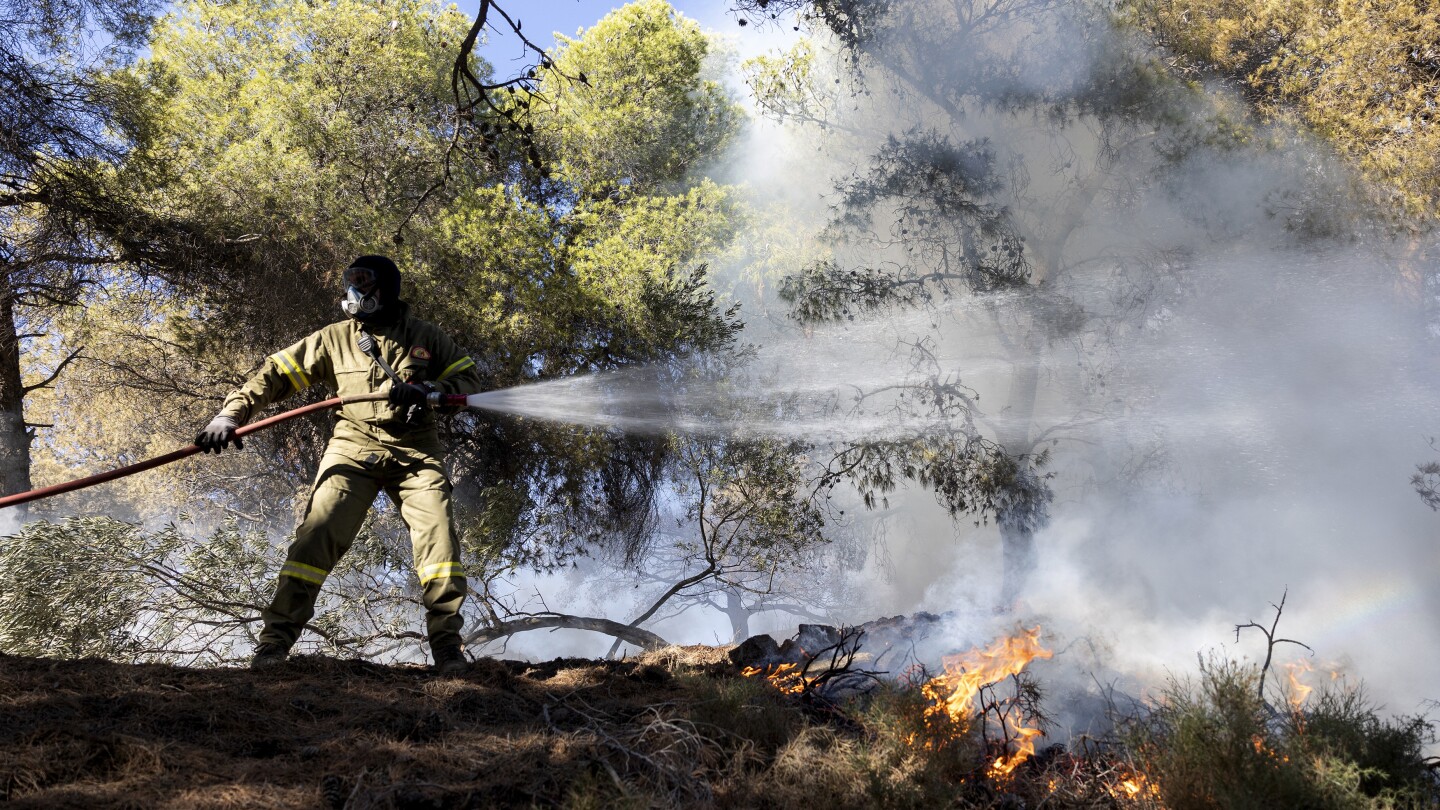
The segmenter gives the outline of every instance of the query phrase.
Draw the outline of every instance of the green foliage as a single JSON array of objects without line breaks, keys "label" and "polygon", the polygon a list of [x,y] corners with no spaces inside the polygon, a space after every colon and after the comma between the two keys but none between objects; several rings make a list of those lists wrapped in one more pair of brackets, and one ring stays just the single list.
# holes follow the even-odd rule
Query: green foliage
[{"label": "green foliage", "polygon": [[180,539],[174,534],[147,535],[135,526],[105,518],[73,518],[58,524],[42,522],[29,524],[0,544],[0,648],[9,654],[57,657],[102,657],[118,660],[135,660],[148,646],[147,633],[164,633],[166,629],[137,627],[137,617],[144,617],[151,585],[147,565],[177,551]]},{"label": "green foliage", "polygon": [[[679,17],[665,0],[637,0],[611,13],[578,38],[561,37],[553,71],[546,72],[538,94],[544,103],[533,105],[537,125],[555,134],[552,148],[565,181],[582,197],[604,198],[627,186],[646,193],[680,186],[694,170],[720,153],[733,135],[740,113],[720,83],[703,77],[704,62],[711,46],[695,22]],[[586,76],[586,84],[577,86],[563,76]]]},{"label": "green foliage", "polygon": [[1384,808],[1433,806],[1434,798],[1421,748],[1433,739],[1430,724],[1419,717],[1382,720],[1358,692],[1331,692],[1282,721],[1258,695],[1259,668],[1212,657],[1201,661],[1198,680],[1173,681],[1152,714],[1136,725],[1131,743],[1139,768],[1160,788],[1165,806],[1178,809],[1247,807]]},{"label": "green foliage", "polygon": [[[54,321],[63,336],[35,354],[51,366],[82,344],[86,360],[38,400],[37,416],[56,425],[39,440],[41,474],[51,481],[161,453],[187,440],[264,355],[338,316],[338,271],[357,253],[386,252],[398,258],[415,314],[439,324],[473,355],[492,388],[651,363],[660,386],[680,384],[674,362],[697,354],[732,354],[740,324],[710,288],[705,261],[726,249],[744,219],[736,194],[697,173],[733,139],[740,111],[719,84],[704,78],[710,46],[695,24],[652,0],[621,10],[550,54],[532,91],[500,94],[512,106],[455,116],[449,69],[468,22],[459,11],[425,0],[312,4],[293,0],[245,0],[228,4],[182,3],[157,27],[147,59],[104,78],[135,100],[120,125],[134,145],[119,171],[135,201],[135,220],[106,223],[114,233],[137,227],[157,245],[144,280],[124,279],[85,296],[86,307]],[[678,462],[671,442],[462,412],[445,425],[466,559],[482,582],[480,616],[494,615],[487,584],[518,566],[556,566],[601,544],[619,545],[631,556],[648,541],[667,466]],[[114,511],[143,519],[204,503],[286,534],[324,445],[326,418],[290,422],[248,440],[246,453],[190,460],[110,487]],[[314,629],[329,648],[374,655],[412,631],[417,593],[397,515],[383,500],[364,535],[329,581]],[[200,642],[172,639],[171,653],[225,659],[248,632],[278,556],[260,534],[212,541],[215,559],[171,560],[205,596],[180,601],[221,628]],[[205,600],[228,590],[236,596],[217,620]],[[45,505],[61,510],[92,502],[77,497]],[[523,131],[506,116],[525,110]]]},{"label": "green foliage", "polygon": [[160,4],[150,0],[69,0],[35,3],[24,0],[0,0],[0,153],[0,490],[10,494],[30,489],[31,440],[38,421],[26,414],[27,397],[61,375],[79,355],[74,351],[48,356],[58,336],[49,330],[49,319],[66,308],[81,305],[86,292],[104,284],[117,263],[117,241],[96,225],[122,218],[134,200],[115,185],[116,167],[131,146],[121,122],[130,117],[136,95],[130,85],[105,81],[104,71],[132,59]]},{"label": "green foliage", "polygon": [[[102,466],[185,441],[250,369],[278,347],[337,317],[337,272],[357,253],[387,252],[398,258],[416,314],[439,324],[475,357],[492,387],[727,350],[740,326],[709,291],[704,263],[732,240],[742,214],[731,190],[692,174],[731,140],[739,110],[701,71],[709,46],[696,27],[656,1],[621,10],[549,56],[570,75],[587,74],[587,85],[546,72],[541,95],[512,94],[512,103],[532,108],[524,139],[491,111],[457,125],[448,74],[467,22],[460,12],[423,0],[384,4],[247,0],[228,4],[183,3],[158,27],[147,60],[110,78],[144,97],[129,165],[150,167],[133,178],[143,216],[184,226],[184,244],[203,259],[203,274],[166,252],[154,257],[154,270],[171,283],[100,296],[53,352],[63,352],[83,338],[95,359],[48,397],[41,418],[56,423],[54,438],[42,436],[44,470],[57,478],[82,465]],[[654,443],[466,414],[449,425],[458,492],[489,548],[549,549],[551,562],[635,523],[652,491],[625,470],[656,464]],[[308,481],[328,426],[320,419],[286,424],[247,443],[247,455],[178,465],[151,478],[183,504],[199,497],[282,528],[291,520],[291,493]],[[535,170],[520,140],[543,152],[554,175]],[[137,508],[166,506],[138,491]],[[105,435],[95,444],[69,441],[92,432]],[[101,409],[89,391],[113,391]]]},{"label": "green foliage", "polygon": [[497,386],[660,359],[723,345],[730,335],[705,288],[705,277],[684,269],[700,270],[705,258],[725,246],[736,229],[736,205],[727,189],[704,180],[680,194],[654,197],[625,191],[608,200],[582,201],[562,215],[554,202],[530,199],[517,187],[489,186],[466,191],[436,219],[433,269],[420,268],[413,295],[435,318],[458,331],[485,361]]},{"label": "green foliage", "polygon": [[746,82],[756,102],[765,115],[776,120],[814,124],[825,130],[834,125],[834,112],[839,100],[827,82],[819,81],[816,47],[810,39],[803,39],[787,51],[778,55],[760,56],[746,61],[742,66]]},{"label": "green foliage", "polygon": [[[266,2],[185,5],[157,31],[146,68],[158,74],[145,77],[167,96],[165,125],[160,140],[187,171],[179,177],[188,199],[242,206],[238,212],[261,213],[270,202],[272,219],[253,222],[258,226],[315,224],[296,215],[347,217],[335,231],[368,224],[347,218],[385,208],[413,193],[441,153],[445,131],[427,132],[416,124],[444,122],[442,99],[449,70],[439,46],[465,29],[461,14],[414,0],[384,7],[355,2],[315,5]],[[368,205],[353,204],[318,210],[339,186],[348,192],[369,192]],[[369,167],[375,175],[356,174],[352,167]],[[193,190],[210,185],[203,197]]]},{"label": "green foliage", "polygon": [[799,459],[803,448],[793,443],[774,440],[697,440],[686,440],[681,447],[676,492],[690,504],[686,516],[699,532],[695,540],[681,539],[680,546],[717,565],[731,577],[758,572],[771,573],[795,561],[800,553],[823,541],[820,531],[824,521],[813,499],[805,489],[804,466]]},{"label": "green foliage", "polygon": [[1383,806],[1433,806],[1433,795],[1427,800],[1427,790],[1433,790],[1433,775],[1425,755],[1425,748],[1436,740],[1433,722],[1421,716],[1380,717],[1376,706],[1366,698],[1362,688],[1330,688],[1315,695],[1301,709],[1291,714],[1289,731],[1301,750],[1340,773],[1358,775],[1358,787],[1365,796],[1380,799]]},{"label": "green foliage", "polygon": [[[153,661],[209,664],[241,661],[251,654],[262,608],[270,599],[283,554],[264,533],[242,529],[235,521],[226,521],[202,536],[173,522],[153,531],[112,518],[90,517],[28,523],[0,548],[0,649],[11,654],[65,658],[95,656],[121,661]],[[411,568],[409,543],[389,531],[382,520],[368,523],[350,552],[329,578],[316,625],[319,640],[304,643],[344,654],[377,655],[396,639],[410,637],[419,609],[419,585]]]},{"label": "green foliage", "polygon": [[334,290],[336,269],[360,252],[373,252],[388,243],[441,175],[453,132],[448,81],[451,59],[446,48],[460,40],[468,24],[462,14],[423,0],[403,0],[385,6],[356,2],[314,4],[275,2],[182,5],[156,30],[149,59],[132,73],[155,94],[162,113],[147,149],[171,171],[167,181],[154,188],[154,209],[204,230],[220,232],[240,248],[228,260],[228,279],[209,293],[217,307],[206,314],[227,320],[232,328],[258,320],[287,336],[319,321],[321,294]]},{"label": "green foliage", "polygon": [[1436,162],[1440,153],[1440,128],[1434,118],[1437,80],[1440,75],[1440,22],[1429,5],[1401,0],[1326,0],[1322,2],[1231,0],[1137,0],[1127,5],[1131,19],[1184,56],[1240,82],[1262,109],[1275,116],[1296,116],[1359,165],[1382,188],[1400,211],[1423,220],[1432,219],[1440,198],[1440,176]]}]

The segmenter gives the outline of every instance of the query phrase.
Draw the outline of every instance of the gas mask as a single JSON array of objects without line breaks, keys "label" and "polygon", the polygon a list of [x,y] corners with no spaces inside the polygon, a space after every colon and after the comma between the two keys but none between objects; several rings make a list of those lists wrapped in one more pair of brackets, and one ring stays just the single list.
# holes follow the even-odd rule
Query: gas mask
[{"label": "gas mask", "polygon": [[365,320],[380,310],[381,303],[378,297],[377,281],[375,271],[364,267],[350,267],[345,271],[344,278],[347,288],[346,293],[340,304],[342,311],[349,317],[359,320]]},{"label": "gas mask", "polygon": [[362,320],[378,311],[380,307],[380,303],[373,294],[367,295],[355,287],[350,285],[340,303],[342,311],[349,317]]}]

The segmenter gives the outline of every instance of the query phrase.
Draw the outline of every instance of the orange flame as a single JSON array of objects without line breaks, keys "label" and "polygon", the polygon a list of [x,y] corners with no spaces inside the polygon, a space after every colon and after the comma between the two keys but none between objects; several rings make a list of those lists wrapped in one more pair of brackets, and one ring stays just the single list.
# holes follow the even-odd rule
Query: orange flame
[{"label": "orange flame", "polygon": [[[1049,659],[1054,654],[1040,645],[1040,626],[997,641],[986,649],[974,648],[966,653],[941,659],[946,672],[929,680],[921,686],[922,693],[930,702],[924,713],[927,724],[933,727],[947,721],[962,727],[967,726],[977,698],[984,687],[1021,672],[1035,658]],[[990,768],[991,776],[1005,777],[1035,752],[1035,738],[1042,733],[1039,729],[1023,727],[1007,708],[1000,720],[1001,724],[1015,735],[1010,740],[1016,745],[1013,753],[997,758]]]},{"label": "orange flame", "polygon": [[1252,735],[1252,744],[1257,755],[1262,755],[1268,757],[1272,764],[1279,763],[1287,763],[1291,760],[1287,755],[1278,753],[1268,745],[1266,740],[1261,735]]},{"label": "orange flame", "polygon": [[1144,774],[1136,772],[1130,774],[1123,779],[1107,788],[1111,796],[1118,799],[1129,799],[1133,800],[1148,799],[1158,799],[1161,793],[1159,785],[1151,780]]},{"label": "orange flame", "polygon": [[764,667],[745,667],[740,674],[745,677],[752,677],[763,676],[774,688],[785,694],[802,694],[809,682],[797,663],[781,663]]},{"label": "orange flame", "polygon": [[1017,735],[1012,741],[1015,746],[1014,752],[1009,755],[997,758],[990,768],[990,776],[995,777],[1004,777],[1009,775],[1023,762],[1034,754],[1035,746],[1034,738],[1042,734],[1039,728],[1017,727],[1015,731]]},{"label": "orange flame", "polygon": [[1315,688],[1303,682],[1302,676],[1313,671],[1315,667],[1302,658],[1286,665],[1286,673],[1289,684],[1289,700],[1292,710],[1298,711],[1309,696]]}]

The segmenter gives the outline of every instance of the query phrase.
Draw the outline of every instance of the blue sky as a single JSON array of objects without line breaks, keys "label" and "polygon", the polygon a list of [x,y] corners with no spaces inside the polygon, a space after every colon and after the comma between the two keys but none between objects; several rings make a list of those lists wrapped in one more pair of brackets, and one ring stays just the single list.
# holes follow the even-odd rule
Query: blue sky
[{"label": "blue sky", "polygon": [[[580,29],[590,27],[615,8],[625,5],[624,0],[499,0],[505,11],[522,22],[524,31],[531,40],[546,48],[553,46],[555,31],[572,37]],[[671,4],[684,15],[699,22],[704,29],[727,35],[742,55],[747,56],[773,48],[782,37],[773,29],[762,31],[752,26],[741,28],[728,0],[670,0]],[[507,67],[516,68],[534,61],[526,58],[514,36],[495,36],[492,32],[492,42],[481,51],[495,66],[497,74],[505,73]],[[478,9],[478,0],[465,0],[457,6],[473,18]],[[792,29],[784,27],[783,32],[789,33]]]},{"label": "blue sky", "polygon": [[[522,21],[527,34],[539,44],[548,46],[554,43],[553,31],[573,36],[579,28],[588,28],[612,10],[626,4],[621,0],[508,0],[498,0],[506,12]],[[671,5],[683,14],[702,23],[707,28],[739,29],[734,13],[730,13],[728,0],[671,0]],[[466,0],[457,6],[473,16],[478,8],[477,0]]]}]

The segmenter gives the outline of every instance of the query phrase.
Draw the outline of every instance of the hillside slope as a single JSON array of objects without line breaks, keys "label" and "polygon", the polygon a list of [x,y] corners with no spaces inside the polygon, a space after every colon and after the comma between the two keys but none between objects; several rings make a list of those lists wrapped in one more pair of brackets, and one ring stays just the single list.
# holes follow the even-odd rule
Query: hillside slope
[{"label": "hillside slope", "polygon": [[[388,666],[307,655],[265,672],[0,656],[0,801],[8,808],[388,808],[449,810],[502,807],[625,808],[1124,808],[1325,807],[1375,810],[1440,808],[1440,758],[1425,756],[1434,727],[1423,718],[1382,719],[1353,691],[1328,692],[1302,709],[1276,715],[1258,695],[1258,668],[1234,662],[1212,661],[1189,688],[1173,683],[1162,704],[1126,720],[1123,733],[1065,738],[1061,727],[1050,738],[1012,725],[1017,715],[1041,726],[1041,684],[1021,675],[948,693],[935,690],[952,672],[915,686],[900,680],[860,691],[850,680],[868,677],[847,664],[806,678],[781,667],[740,669],[725,648],[697,647],[663,649],[634,660],[478,661],[461,677],[438,677],[419,665]],[[974,698],[953,718],[939,707],[967,694]]]},{"label": "hillside slope", "polygon": [[482,659],[462,678],[437,678],[419,666],[389,666],[305,656],[272,671],[122,665],[98,660],[58,661],[0,656],[0,797],[14,807],[476,807],[557,803],[608,767],[606,729],[615,732],[665,702],[683,699],[688,687],[670,673],[678,667],[696,672],[721,665],[723,653],[703,647],[638,662],[557,661],[541,664]]}]

